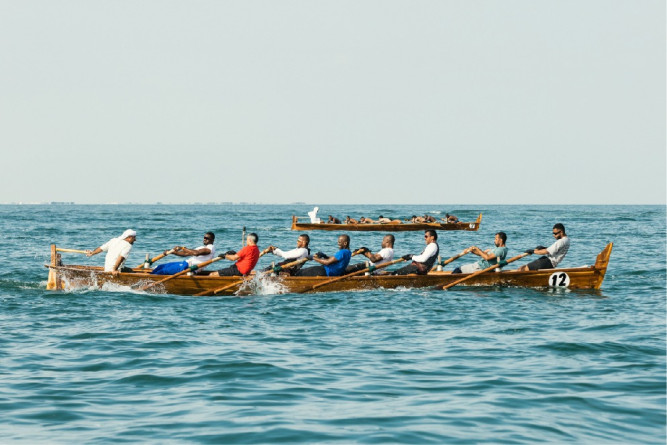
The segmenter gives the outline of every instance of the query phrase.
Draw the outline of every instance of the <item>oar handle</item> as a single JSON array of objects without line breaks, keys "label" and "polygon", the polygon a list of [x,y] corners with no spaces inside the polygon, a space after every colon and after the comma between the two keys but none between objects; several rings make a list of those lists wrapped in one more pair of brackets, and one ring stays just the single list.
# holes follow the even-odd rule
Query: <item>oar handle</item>
[{"label": "oar handle", "polygon": [[446,285],[441,288],[444,290],[446,290],[469,279],[495,269],[503,267],[508,264],[525,257],[531,254],[526,252],[505,261],[499,261],[497,264],[484,269],[473,273],[467,276]]},{"label": "oar handle", "polygon": [[85,250],[74,249],[62,248],[56,248],[56,251],[61,252],[77,253],[82,254],[86,254],[89,252]]}]

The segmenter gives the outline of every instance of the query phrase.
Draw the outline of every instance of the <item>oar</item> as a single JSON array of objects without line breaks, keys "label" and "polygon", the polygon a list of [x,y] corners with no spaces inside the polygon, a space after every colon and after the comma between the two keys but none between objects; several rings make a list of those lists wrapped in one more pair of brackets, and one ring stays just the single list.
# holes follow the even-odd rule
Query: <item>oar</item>
[{"label": "oar", "polygon": [[302,293],[310,291],[327,285],[336,282],[344,280],[351,277],[363,274],[367,272],[372,272],[376,270],[380,269],[405,261],[403,258],[400,258],[387,263],[376,266],[371,265],[368,267],[361,270],[337,277],[331,279],[321,283],[315,285],[310,288],[305,290],[297,293]]},{"label": "oar", "polygon": [[[215,295],[218,293],[233,287],[241,283],[245,280],[245,277],[225,286],[211,290],[207,290],[196,294],[193,296],[206,296]],[[270,251],[270,247],[268,247],[262,251],[259,256],[261,257]],[[297,262],[293,262],[296,264]],[[289,264],[292,265],[292,263]]]},{"label": "oar", "polygon": [[225,258],[225,254],[221,254],[216,257],[210,260],[201,263],[197,265],[193,265],[189,267],[182,271],[158,281],[147,284],[138,290],[144,291],[150,288],[185,274],[189,272],[193,272],[198,269],[202,268],[210,264]]},{"label": "oar", "polygon": [[63,248],[56,248],[56,251],[61,252],[78,253],[83,254],[87,254],[88,252],[84,250],[73,249]]},{"label": "oar", "polygon": [[431,271],[433,271],[438,265],[443,266],[447,265],[452,262],[469,253],[467,249],[446,260],[439,263],[435,264]]},{"label": "oar", "polygon": [[502,267],[517,260],[525,257],[531,254],[526,252],[505,261],[501,261],[494,265],[489,267],[473,273],[467,276],[446,285],[441,288],[444,290],[446,290],[467,280],[493,270],[497,268]]},{"label": "oar", "polygon": [[151,259],[149,259],[143,263],[138,266],[134,269],[143,268],[147,261],[149,266],[158,261],[166,256],[171,254],[178,250],[182,249],[183,248],[179,246],[178,248],[173,248],[160,254],[155,257]]}]

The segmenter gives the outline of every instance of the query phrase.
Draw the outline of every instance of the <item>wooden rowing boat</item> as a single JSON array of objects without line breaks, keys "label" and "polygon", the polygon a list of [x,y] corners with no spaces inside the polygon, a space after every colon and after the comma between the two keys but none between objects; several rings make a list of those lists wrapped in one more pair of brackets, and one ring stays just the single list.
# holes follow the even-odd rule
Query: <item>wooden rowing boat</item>
[{"label": "wooden rowing boat", "polygon": [[406,222],[402,223],[398,222],[384,223],[368,223],[348,224],[344,223],[338,224],[320,222],[322,223],[299,222],[299,219],[309,219],[306,217],[300,218],[293,215],[291,230],[300,231],[313,230],[336,231],[380,231],[389,232],[412,231],[418,231],[430,229],[447,231],[454,230],[478,231],[482,218],[481,212],[476,221],[472,222],[443,223],[412,223]]},{"label": "wooden rowing boat", "polygon": [[[151,288],[149,292],[185,295],[193,295],[228,286],[220,295],[233,295],[239,293],[285,293],[350,291],[383,288],[389,289],[400,288],[428,288],[445,285],[466,276],[466,274],[452,274],[448,271],[434,271],[422,276],[414,275],[401,276],[387,275],[361,275],[339,280],[326,285],[321,285],[330,277],[296,277],[266,276],[241,281],[238,277],[212,277],[200,275],[180,276]],[[609,243],[598,255],[594,265],[588,266],[522,272],[515,270],[486,273],[473,277],[460,286],[503,286],[543,288],[599,289],[605,276],[613,244]],[[51,264],[45,267],[49,268],[48,290],[69,290],[79,288],[104,288],[136,289],[164,278],[160,275],[151,275],[150,270],[125,273],[114,275],[103,271],[102,267],[75,265],[63,265],[54,245],[51,246]]]}]

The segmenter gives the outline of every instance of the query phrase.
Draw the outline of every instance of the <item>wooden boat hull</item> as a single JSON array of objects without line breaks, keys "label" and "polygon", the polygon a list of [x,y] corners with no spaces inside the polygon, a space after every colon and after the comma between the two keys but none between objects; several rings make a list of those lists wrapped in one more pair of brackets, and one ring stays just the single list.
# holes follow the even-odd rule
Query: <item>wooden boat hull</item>
[{"label": "wooden boat hull", "polygon": [[[448,272],[432,272],[424,276],[412,275],[403,276],[385,275],[354,276],[312,289],[316,285],[329,281],[329,277],[285,277],[257,276],[244,279],[238,277],[180,276],[150,288],[148,292],[186,295],[195,295],[209,292],[215,289],[225,288],[219,295],[226,295],[260,293],[290,293],[346,291],[367,290],[381,288],[389,289],[402,288],[432,288],[441,287],[467,275]],[[593,266],[520,272],[515,270],[486,273],[473,277],[459,286],[504,286],[542,288],[599,289],[605,276],[612,248],[611,242],[598,256],[596,262]],[[99,267],[62,265],[56,257],[49,266],[50,274],[49,283],[53,282],[53,286],[47,288],[57,290],[83,288],[125,288],[138,289],[145,285],[166,278],[163,276],[142,272],[122,273],[116,276],[104,271]]]},{"label": "wooden boat hull", "polygon": [[352,224],[309,223],[302,223],[298,222],[298,217],[293,216],[291,230],[300,231],[316,230],[333,231],[378,231],[389,232],[418,231],[432,229],[442,231],[460,230],[471,231],[478,231],[481,221],[482,215],[481,212],[476,221],[472,222],[444,223],[392,223]]}]

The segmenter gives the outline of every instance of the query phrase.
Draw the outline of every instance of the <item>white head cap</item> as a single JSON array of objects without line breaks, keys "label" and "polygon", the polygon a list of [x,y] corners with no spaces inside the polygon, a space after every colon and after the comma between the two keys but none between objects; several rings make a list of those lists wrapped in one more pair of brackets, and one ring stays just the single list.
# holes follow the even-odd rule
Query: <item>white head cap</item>
[{"label": "white head cap", "polygon": [[136,237],[136,231],[135,231],[131,229],[128,229],[123,232],[123,234],[118,238],[123,239],[132,236]]}]

